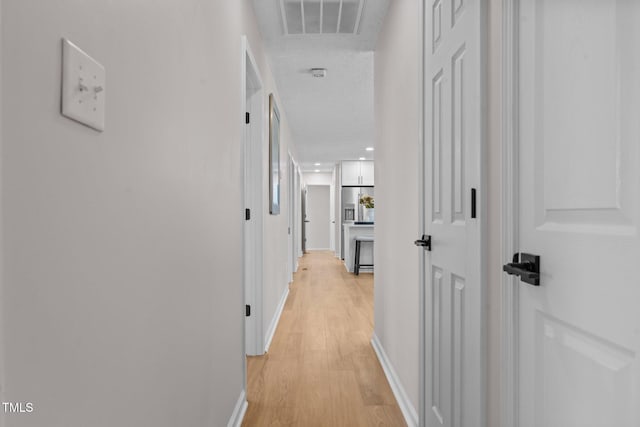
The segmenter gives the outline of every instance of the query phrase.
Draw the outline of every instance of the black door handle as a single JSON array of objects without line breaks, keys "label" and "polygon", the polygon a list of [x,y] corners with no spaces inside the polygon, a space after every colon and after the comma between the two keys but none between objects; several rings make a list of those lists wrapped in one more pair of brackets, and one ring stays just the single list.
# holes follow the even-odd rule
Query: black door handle
[{"label": "black door handle", "polygon": [[520,254],[516,253],[513,257],[513,262],[504,265],[503,269],[507,274],[519,276],[523,282],[536,286],[540,286],[540,256],[524,253]]},{"label": "black door handle", "polygon": [[422,235],[422,238],[415,241],[414,240],[414,244],[417,246],[424,247],[426,251],[430,251],[432,250],[431,243],[431,236],[429,235]]},{"label": "black door handle", "polygon": [[303,222],[307,223],[312,222],[310,220],[306,220]]}]

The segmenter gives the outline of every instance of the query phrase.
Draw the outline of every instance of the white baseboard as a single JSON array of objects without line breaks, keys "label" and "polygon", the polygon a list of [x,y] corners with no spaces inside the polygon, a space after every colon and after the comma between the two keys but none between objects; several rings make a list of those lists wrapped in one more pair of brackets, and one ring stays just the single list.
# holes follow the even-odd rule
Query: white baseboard
[{"label": "white baseboard", "polygon": [[373,348],[383,369],[390,386],[404,417],[408,427],[418,427],[419,423],[419,418],[417,412],[411,402],[403,386],[387,356],[376,334],[374,332],[371,342]]},{"label": "white baseboard", "polygon": [[288,296],[289,292],[289,287],[287,286],[276,309],[274,316],[271,321],[265,337],[265,354],[268,350],[276,330],[278,324]]},{"label": "white baseboard", "polygon": [[246,393],[244,389],[241,392],[232,414],[226,427],[241,427],[242,422],[248,407],[248,403],[246,399]]}]

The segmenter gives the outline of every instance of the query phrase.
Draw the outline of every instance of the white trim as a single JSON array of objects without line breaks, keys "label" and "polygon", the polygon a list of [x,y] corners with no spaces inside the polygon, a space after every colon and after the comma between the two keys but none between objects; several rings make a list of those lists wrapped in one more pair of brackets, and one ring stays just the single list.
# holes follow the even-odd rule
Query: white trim
[{"label": "white trim", "polygon": [[[518,109],[519,105],[518,80],[519,0],[502,0],[502,54],[503,58],[502,71],[502,216],[502,245],[501,255],[504,262],[508,262],[517,250],[518,242],[519,213],[517,191],[519,186],[518,179]],[[501,333],[500,409],[501,425],[505,427],[517,427],[519,423],[518,408],[519,383],[518,378],[518,347],[519,312],[518,314],[519,288],[514,277],[503,274],[501,284],[501,311],[500,315]]]},{"label": "white trim", "polygon": [[[425,75],[425,41],[427,28],[425,21],[424,1],[420,0],[419,5],[419,12],[417,17],[420,29],[417,55],[420,60],[420,65],[418,87],[420,91],[419,118],[418,161],[419,180],[418,187],[419,212],[418,221],[418,229],[421,235],[427,234],[426,223],[426,214],[424,206],[425,182],[425,175],[426,171],[424,145],[425,133],[425,90],[424,85]],[[426,290],[426,252],[418,248],[419,268],[418,288],[419,292],[419,405],[419,427],[424,427],[426,418],[426,397],[427,393],[426,384],[426,331],[427,313],[425,304]]]},{"label": "white trim", "polygon": [[233,411],[233,412],[228,422],[227,427],[241,427],[246,411],[248,407],[248,403],[246,399],[246,393],[244,389],[241,392]]},{"label": "white trim", "polygon": [[[0,304],[0,401],[4,402],[8,400],[5,398],[6,392],[6,379],[5,372],[7,372],[5,364],[5,344],[4,340],[5,332],[5,322],[3,306]],[[4,258],[3,253],[4,249],[3,245],[0,245],[0,301],[3,301],[4,285]],[[3,226],[3,192],[2,173],[0,173],[0,242],[3,242],[4,231]],[[4,55],[0,55],[0,95],[4,94],[2,82],[3,58]],[[3,410],[0,414],[0,427],[6,426],[6,415]],[[0,132],[0,166],[1,168],[3,157],[2,132]],[[0,2],[0,24],[4,15],[2,9],[3,9],[2,2]],[[4,116],[0,113],[0,130],[3,129]],[[2,33],[0,30],[0,43],[2,40]]]},{"label": "white trim", "polygon": [[[243,158],[242,162],[243,178],[243,205],[242,210],[248,206],[252,208],[252,221],[254,221],[255,243],[251,254],[247,256],[246,224],[243,224],[243,304],[251,304],[252,315],[245,318],[243,355],[260,355],[264,346],[263,335],[264,326],[263,321],[263,236],[264,232],[262,190],[262,170],[260,166],[264,157],[263,150],[266,132],[266,125],[265,120],[260,118],[264,116],[259,110],[265,103],[264,86],[257,63],[249,45],[247,37],[243,35],[241,39],[242,70],[241,87],[241,110],[239,116],[241,122],[243,139]],[[247,105],[247,84],[250,78],[259,89],[258,99],[252,100],[252,105]],[[253,112],[253,117],[257,117],[250,141],[247,141],[247,125],[245,121],[245,114],[248,110]],[[247,269],[253,269],[253,284],[246,284]],[[256,75],[252,77],[246,74],[249,67]],[[247,329],[252,336],[246,337]],[[252,149],[247,152],[249,145]],[[255,172],[255,177],[250,171]],[[256,184],[260,179],[260,185]]]},{"label": "white trim", "polygon": [[408,427],[417,427],[419,423],[419,417],[404,388],[385,352],[383,347],[375,333],[374,333],[371,340],[371,344],[382,367],[386,377],[406,422]]},{"label": "white trim", "polygon": [[265,354],[268,350],[278,325],[281,316],[289,293],[289,287],[287,286],[282,296],[275,313],[270,324],[265,337]]}]

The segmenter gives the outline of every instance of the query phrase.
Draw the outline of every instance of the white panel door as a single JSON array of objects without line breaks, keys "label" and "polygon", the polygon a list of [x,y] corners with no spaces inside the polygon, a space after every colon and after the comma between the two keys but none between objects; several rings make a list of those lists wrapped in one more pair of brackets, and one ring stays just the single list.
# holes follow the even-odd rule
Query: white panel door
[{"label": "white panel door", "polygon": [[374,186],[374,161],[361,161],[360,164],[361,184],[365,186]]},{"label": "white panel door", "polygon": [[360,185],[360,161],[342,161],[342,186],[356,186]]},{"label": "white panel door", "polygon": [[482,332],[482,301],[480,215],[473,219],[470,200],[471,188],[477,189],[480,201],[482,126],[481,79],[481,18],[480,1],[458,0],[429,0],[424,2],[425,20],[424,67],[425,110],[424,153],[424,192],[425,234],[432,235],[432,252],[424,251],[425,302],[425,364],[424,401],[426,426],[475,427],[484,425],[483,413],[485,391],[482,382],[483,361]]},{"label": "white panel door", "polygon": [[519,302],[519,427],[640,427],[640,240],[639,236],[640,162],[640,2],[636,0],[521,0],[520,5],[519,76],[519,250],[541,256],[540,287],[514,280]]},{"label": "white panel door", "polygon": [[306,250],[326,250],[330,249],[330,235],[331,231],[330,224],[330,185],[311,185],[307,187],[307,221]]}]

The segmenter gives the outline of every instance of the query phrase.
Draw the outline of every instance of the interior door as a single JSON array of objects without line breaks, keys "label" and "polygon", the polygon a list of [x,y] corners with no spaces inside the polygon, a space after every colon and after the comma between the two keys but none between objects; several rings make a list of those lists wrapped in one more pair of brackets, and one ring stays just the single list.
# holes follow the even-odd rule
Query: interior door
[{"label": "interior door", "polygon": [[522,0],[520,7],[519,70],[519,251],[540,255],[540,286],[533,286],[514,278],[519,304],[519,400],[519,427],[638,427],[640,423],[640,281],[637,270],[640,263],[639,215],[640,73],[640,2],[633,0]]},{"label": "interior door", "polygon": [[303,254],[306,253],[307,247],[307,226],[308,222],[307,215],[307,190],[302,188],[301,193],[301,249]]},{"label": "interior door", "polygon": [[307,250],[328,250],[330,247],[330,185],[309,185],[307,189]]},{"label": "interior door", "polygon": [[472,188],[476,190],[476,201],[481,200],[481,176],[482,114],[481,91],[482,76],[481,59],[481,1],[445,0],[425,1],[424,86],[425,90],[424,105],[425,118],[424,141],[424,194],[425,234],[431,235],[432,251],[424,250],[424,333],[424,417],[426,426],[484,426],[484,390],[482,380],[483,362],[481,248],[481,208],[473,209],[471,203]]}]

